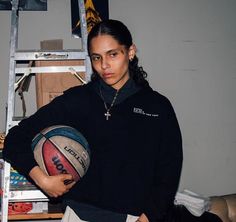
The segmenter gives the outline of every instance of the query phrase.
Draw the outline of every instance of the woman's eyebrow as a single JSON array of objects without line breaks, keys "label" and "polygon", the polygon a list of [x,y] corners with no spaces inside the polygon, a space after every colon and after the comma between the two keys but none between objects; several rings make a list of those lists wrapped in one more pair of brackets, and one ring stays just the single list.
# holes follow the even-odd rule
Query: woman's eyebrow
[{"label": "woman's eyebrow", "polygon": [[120,52],[124,53],[124,50],[120,47],[118,48],[109,50],[105,53],[117,52],[122,51]]},{"label": "woman's eyebrow", "polygon": [[[122,47],[117,47],[119,48],[111,49],[105,52],[105,54],[108,54],[113,52],[117,52],[122,51],[120,52],[124,53],[124,49],[123,51]],[[94,52],[90,54],[92,55],[90,56],[100,56],[102,55],[96,52]]]}]

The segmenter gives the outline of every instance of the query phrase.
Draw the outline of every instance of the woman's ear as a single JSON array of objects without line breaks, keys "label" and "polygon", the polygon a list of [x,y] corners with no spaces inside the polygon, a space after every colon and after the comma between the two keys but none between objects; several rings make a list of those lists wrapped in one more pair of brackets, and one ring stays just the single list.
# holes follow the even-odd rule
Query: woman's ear
[{"label": "woman's ear", "polygon": [[132,61],[133,60],[135,55],[136,55],[136,48],[135,44],[132,44],[129,49],[128,56],[129,54],[129,60]]}]

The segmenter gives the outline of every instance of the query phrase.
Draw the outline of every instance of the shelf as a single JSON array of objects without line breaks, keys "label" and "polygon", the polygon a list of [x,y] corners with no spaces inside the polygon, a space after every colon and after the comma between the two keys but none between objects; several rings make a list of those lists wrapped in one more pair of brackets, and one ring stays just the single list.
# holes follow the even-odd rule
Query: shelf
[{"label": "shelf", "polygon": [[9,194],[9,201],[13,202],[26,201],[30,201],[34,200],[39,201],[46,201],[49,199],[39,190],[20,190],[16,191],[10,191]]},{"label": "shelf", "polygon": [[41,219],[61,219],[63,215],[63,213],[33,213],[35,214],[30,214],[14,215],[10,215],[8,216],[8,220],[31,220],[38,219],[36,220]]}]

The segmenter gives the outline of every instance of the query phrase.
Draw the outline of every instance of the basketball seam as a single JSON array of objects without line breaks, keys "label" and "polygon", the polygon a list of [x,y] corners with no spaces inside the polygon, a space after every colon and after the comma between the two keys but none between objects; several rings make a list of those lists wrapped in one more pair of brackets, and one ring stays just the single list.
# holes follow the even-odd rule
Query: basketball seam
[{"label": "basketball seam", "polygon": [[[55,135],[60,136],[65,136],[65,135],[71,139],[73,139],[78,142],[89,152],[88,143],[86,139],[82,134],[75,130],[71,127],[68,126],[58,125],[57,128],[55,128],[50,131],[45,133],[40,133],[43,135],[47,138],[49,138]],[[79,138],[76,137],[72,134],[75,133]],[[68,132],[68,134],[65,134],[65,132]],[[68,131],[64,130],[67,129]]]}]

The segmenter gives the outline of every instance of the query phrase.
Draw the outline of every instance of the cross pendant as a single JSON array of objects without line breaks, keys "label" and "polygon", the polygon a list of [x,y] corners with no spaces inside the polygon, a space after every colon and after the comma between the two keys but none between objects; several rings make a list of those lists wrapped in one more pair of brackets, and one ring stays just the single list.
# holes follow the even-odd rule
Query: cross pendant
[{"label": "cross pendant", "polygon": [[104,115],[106,116],[106,120],[109,120],[109,118],[111,115],[108,110]]}]

